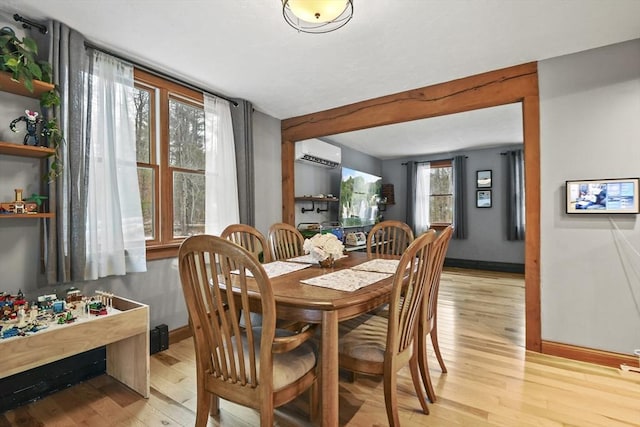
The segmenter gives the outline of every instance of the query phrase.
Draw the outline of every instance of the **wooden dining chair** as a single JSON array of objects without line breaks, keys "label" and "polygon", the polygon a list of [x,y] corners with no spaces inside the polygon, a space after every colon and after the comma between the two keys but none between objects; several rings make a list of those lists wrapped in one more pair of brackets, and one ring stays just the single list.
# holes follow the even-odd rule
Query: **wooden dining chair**
[{"label": "wooden dining chair", "polygon": [[379,255],[395,255],[400,256],[414,240],[414,234],[410,227],[404,222],[393,220],[388,220],[377,223],[373,226],[368,235],[366,245],[368,257],[375,257]]},{"label": "wooden dining chair", "polygon": [[[241,246],[249,251],[255,259],[262,263],[268,263],[272,261],[269,246],[266,239],[263,234],[253,227],[245,224],[231,224],[224,229],[219,236],[231,241]],[[276,328],[286,329],[295,331],[307,326],[307,324],[290,320],[278,319],[276,323]],[[261,315],[258,313],[251,313],[252,319],[254,325],[259,325],[261,321]],[[241,318],[241,324],[244,325],[244,320]],[[232,266],[234,270],[237,268]]]},{"label": "wooden dining chair", "polygon": [[250,225],[242,224],[231,224],[224,229],[220,235],[220,237],[230,240],[246,249],[257,259],[262,263],[267,263],[271,262],[271,253],[265,237],[260,231]]},{"label": "wooden dining chair", "polygon": [[[276,329],[276,307],[270,281],[260,263],[244,248],[226,239],[208,234],[188,237],[180,246],[178,257],[181,282],[189,316],[189,323],[194,337],[197,373],[197,403],[196,426],[206,426],[210,415],[219,413],[219,397],[260,411],[260,426],[272,426],[274,419],[274,409],[292,400],[307,389],[312,389],[311,416],[315,416],[316,398],[317,358],[315,348],[308,340],[316,332],[310,328],[299,334]],[[254,307],[259,307],[262,313],[261,327],[253,327],[250,316],[243,316],[248,320],[245,326],[240,325],[238,313],[246,314]],[[232,266],[240,267],[237,273],[232,273]],[[259,298],[254,297],[259,291]]]},{"label": "wooden dining chair", "polygon": [[437,312],[438,298],[441,275],[446,254],[453,232],[453,226],[449,225],[437,237],[432,246],[432,256],[431,265],[429,271],[430,276],[428,285],[425,289],[424,299],[420,323],[418,329],[418,354],[420,371],[430,402],[436,402],[436,396],[429,373],[427,351],[427,335],[430,336],[434,352],[441,368],[442,373],[448,373],[440,352],[438,340],[437,319]]},{"label": "wooden dining chair", "polygon": [[423,300],[423,293],[428,280],[432,243],[435,239],[435,232],[429,231],[418,238],[404,251],[393,279],[393,288],[390,299],[389,318],[369,313],[341,323],[339,327],[339,359],[340,367],[350,371],[365,374],[382,375],[384,379],[384,393],[387,416],[391,426],[399,426],[397,407],[397,372],[408,363],[415,391],[424,413],[429,414],[426,397],[420,378],[416,341],[417,331]]},{"label": "wooden dining chair", "polygon": [[274,223],[269,229],[269,243],[273,260],[284,260],[304,255],[303,245],[304,241],[304,238],[298,229],[291,225],[286,223]]}]

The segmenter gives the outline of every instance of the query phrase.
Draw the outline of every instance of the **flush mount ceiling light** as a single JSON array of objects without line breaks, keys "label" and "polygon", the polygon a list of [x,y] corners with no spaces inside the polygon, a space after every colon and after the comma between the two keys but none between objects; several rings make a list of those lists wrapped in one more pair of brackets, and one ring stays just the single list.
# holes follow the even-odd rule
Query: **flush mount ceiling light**
[{"label": "flush mount ceiling light", "polygon": [[346,24],[353,16],[353,0],[282,0],[284,20],[291,26],[300,32],[311,33],[325,33],[333,31],[340,28]]}]

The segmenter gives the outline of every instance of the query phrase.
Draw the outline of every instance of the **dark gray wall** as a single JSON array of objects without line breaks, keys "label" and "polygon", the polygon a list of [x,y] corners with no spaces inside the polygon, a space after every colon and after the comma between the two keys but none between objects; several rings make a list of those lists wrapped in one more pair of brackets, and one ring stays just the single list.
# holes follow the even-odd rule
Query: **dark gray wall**
[{"label": "dark gray wall", "polygon": [[[509,148],[522,148],[521,144],[486,149],[462,151],[454,153],[444,153],[411,159],[417,161],[431,161],[451,158],[459,154],[467,156],[466,198],[468,217],[468,238],[464,240],[452,240],[447,253],[447,258],[480,261],[524,264],[524,241],[515,242],[506,240],[506,217],[505,158],[499,154]],[[410,159],[405,159],[383,160],[383,182],[394,184],[394,190],[396,204],[387,208],[385,219],[406,220],[406,203],[407,199],[406,188],[406,166],[401,165]],[[492,208],[476,208],[476,170],[492,170]]]}]

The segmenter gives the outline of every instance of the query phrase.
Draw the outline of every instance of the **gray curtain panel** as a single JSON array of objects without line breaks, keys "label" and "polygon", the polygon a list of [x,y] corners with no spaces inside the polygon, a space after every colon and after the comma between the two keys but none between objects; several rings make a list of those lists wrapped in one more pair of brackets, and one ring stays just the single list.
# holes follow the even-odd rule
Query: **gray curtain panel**
[{"label": "gray curtain panel", "polygon": [[408,161],[406,167],[407,165],[407,179],[406,188],[407,186],[406,195],[407,195],[406,202],[406,222],[411,228],[415,235],[416,231],[415,212],[416,191],[417,171],[417,166],[416,162],[412,161]]},{"label": "gray curtain panel", "polygon": [[231,105],[231,114],[235,144],[237,173],[240,223],[255,226],[255,193],[254,166],[253,143],[253,132],[252,123],[253,109],[252,105],[249,101],[238,99],[234,99],[238,106]]},{"label": "gray curtain panel", "polygon": [[54,83],[58,86],[61,98],[61,105],[47,114],[56,116],[65,141],[61,146],[62,174],[54,181],[49,184],[49,209],[56,214],[55,219],[48,220],[44,245],[45,249],[45,274],[41,285],[83,280],[85,260],[85,222],[87,195],[87,181],[88,153],[86,121],[86,110],[84,102],[85,84],[84,76],[88,73],[89,63],[83,36],[60,22],[54,21],[50,23],[51,32],[49,58],[53,68]]},{"label": "gray curtain panel", "polygon": [[455,156],[453,160],[454,188],[454,227],[453,238],[458,239],[467,239],[467,209],[466,196],[467,192],[466,187],[466,156]]},{"label": "gray curtain panel", "polygon": [[507,239],[516,241],[525,239],[525,197],[524,174],[524,160],[523,149],[506,151],[507,173],[507,180],[506,184],[507,190]]}]

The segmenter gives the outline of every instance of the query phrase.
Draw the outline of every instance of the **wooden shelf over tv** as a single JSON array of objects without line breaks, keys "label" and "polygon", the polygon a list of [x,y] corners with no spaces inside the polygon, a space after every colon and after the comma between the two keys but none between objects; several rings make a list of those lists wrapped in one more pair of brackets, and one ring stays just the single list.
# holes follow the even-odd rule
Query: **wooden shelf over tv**
[{"label": "wooden shelf over tv", "polygon": [[37,146],[31,146],[0,141],[0,154],[17,156],[37,158],[45,158],[55,154],[55,150],[52,148]]},{"label": "wooden shelf over tv", "polygon": [[339,200],[338,198],[334,197],[310,197],[305,196],[301,197],[295,197],[295,201],[307,201],[326,202],[338,202]]},{"label": "wooden shelf over tv", "polygon": [[0,90],[18,95],[39,99],[43,93],[53,90],[56,87],[52,84],[37,80],[33,80],[33,85],[34,91],[30,92],[24,85],[23,81],[18,81],[12,80],[12,75],[7,72],[0,72]]}]

